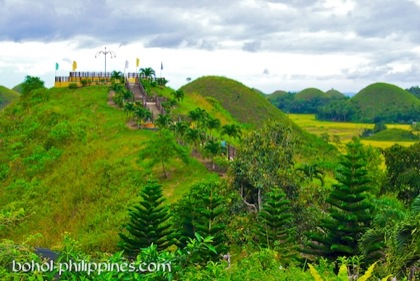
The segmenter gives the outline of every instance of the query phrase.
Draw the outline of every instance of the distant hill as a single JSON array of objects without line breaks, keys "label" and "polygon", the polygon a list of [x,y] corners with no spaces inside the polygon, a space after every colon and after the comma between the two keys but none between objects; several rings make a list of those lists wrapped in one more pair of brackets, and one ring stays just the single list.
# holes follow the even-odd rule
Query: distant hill
[{"label": "distant hill", "polygon": [[234,80],[228,78],[217,76],[206,76],[197,79],[180,88],[185,92],[186,95],[196,93],[206,97],[211,97],[217,99],[220,103],[236,120],[240,122],[254,125],[258,125],[269,119],[281,121],[287,123],[292,123],[283,112],[274,106],[264,97],[258,94],[252,89]]},{"label": "distant hill", "polygon": [[312,100],[315,98],[329,98],[329,96],[327,94],[320,90],[316,88],[307,88],[297,93],[295,96],[296,99],[307,100]]},{"label": "distant hill", "polygon": [[19,84],[15,86],[11,89],[13,90],[21,94],[22,94],[22,84]]},{"label": "distant hill", "polygon": [[328,90],[325,94],[332,98],[345,98],[346,96],[342,93],[334,89],[330,89],[332,90]]},{"label": "distant hill", "polygon": [[279,97],[283,97],[287,95],[288,93],[288,92],[280,90],[278,90],[272,93],[273,94],[266,95],[266,98],[272,103],[278,99]]},{"label": "distant hill", "polygon": [[6,106],[15,99],[19,97],[19,93],[13,90],[11,90],[5,87],[0,85],[0,109],[1,109]]},{"label": "distant hill", "polygon": [[405,90],[409,92],[418,98],[419,100],[420,98],[420,87],[418,86],[414,86],[412,87],[411,87],[408,89]]},{"label": "distant hill", "polygon": [[413,141],[420,140],[418,139],[420,138],[411,132],[403,129],[391,128],[392,129],[387,129],[379,132],[365,139],[383,141]]},{"label": "distant hill", "polygon": [[374,83],[361,90],[361,91],[350,99],[350,102],[358,108],[359,112],[358,121],[367,122],[375,122],[379,121],[394,122],[409,122],[416,119],[416,117],[420,116],[420,100],[407,91],[397,86],[386,83]]}]

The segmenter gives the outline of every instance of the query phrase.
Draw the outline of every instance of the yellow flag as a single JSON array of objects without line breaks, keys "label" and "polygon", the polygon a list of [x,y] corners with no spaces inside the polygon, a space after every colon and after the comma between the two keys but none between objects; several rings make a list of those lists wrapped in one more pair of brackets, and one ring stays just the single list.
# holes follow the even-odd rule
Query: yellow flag
[{"label": "yellow flag", "polygon": [[140,62],[139,58],[136,58],[136,67],[139,67]]},{"label": "yellow flag", "polygon": [[77,63],[78,62],[74,61],[73,62],[72,68],[74,72],[77,68]]}]

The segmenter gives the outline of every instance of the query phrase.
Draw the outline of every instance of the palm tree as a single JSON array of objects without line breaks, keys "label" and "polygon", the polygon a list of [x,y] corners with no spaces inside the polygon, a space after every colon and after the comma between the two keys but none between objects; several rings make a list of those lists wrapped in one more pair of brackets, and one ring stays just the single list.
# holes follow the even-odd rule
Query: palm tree
[{"label": "palm tree", "polygon": [[189,127],[188,126],[186,122],[181,121],[179,122],[173,123],[170,127],[170,128],[174,133],[177,139],[178,143],[180,143],[185,134],[185,133]]},{"label": "palm tree", "polygon": [[135,104],[131,102],[128,102],[124,103],[124,110],[126,113],[127,117],[130,117],[130,121],[131,120],[134,114],[135,108]]},{"label": "palm tree", "polygon": [[185,133],[185,137],[187,141],[191,143],[196,150],[198,149],[198,145],[201,140],[203,139],[202,132],[199,130],[195,128],[188,128]]},{"label": "palm tree", "polygon": [[319,180],[320,181],[322,186],[324,186],[324,175],[325,175],[323,171],[319,169],[317,164],[304,164],[300,167],[296,168],[296,171],[302,171],[306,177],[310,179],[311,182],[314,178]]},{"label": "palm tree", "polygon": [[138,126],[140,128],[143,124],[143,122],[151,119],[152,118],[152,114],[148,109],[141,106],[139,106],[135,108],[134,115],[136,117]]},{"label": "palm tree", "polygon": [[207,128],[208,128],[210,132],[210,136],[212,131],[214,129],[219,129],[221,125],[221,121],[219,119],[210,117],[207,122]]},{"label": "palm tree", "polygon": [[193,127],[197,127],[199,124],[203,125],[207,122],[205,120],[207,119],[208,115],[208,114],[205,109],[197,108],[188,113],[189,118],[192,120]]},{"label": "palm tree", "polygon": [[173,122],[173,121],[169,115],[165,114],[159,114],[157,118],[154,121],[154,123],[157,127],[162,128],[169,128],[169,127]]},{"label": "palm tree", "polygon": [[118,71],[118,72],[114,70],[111,74],[111,83],[115,83],[117,80],[119,84],[120,83],[124,81],[123,73],[120,71]]},{"label": "palm tree", "polygon": [[151,80],[156,77],[155,72],[152,68],[148,67],[149,68],[141,68],[140,71],[140,76],[144,77],[147,80]]},{"label": "palm tree", "polygon": [[229,137],[236,138],[240,139],[242,135],[242,132],[240,126],[235,124],[227,124],[222,127],[221,135],[228,135]]},{"label": "palm tree", "polygon": [[172,96],[173,95],[175,100],[178,102],[182,101],[185,95],[183,91],[182,90],[179,90],[172,92]]},{"label": "palm tree", "polygon": [[214,158],[216,156],[221,153],[221,146],[220,142],[211,139],[205,144],[204,149],[205,153],[210,156],[212,167],[213,171],[215,169]]}]

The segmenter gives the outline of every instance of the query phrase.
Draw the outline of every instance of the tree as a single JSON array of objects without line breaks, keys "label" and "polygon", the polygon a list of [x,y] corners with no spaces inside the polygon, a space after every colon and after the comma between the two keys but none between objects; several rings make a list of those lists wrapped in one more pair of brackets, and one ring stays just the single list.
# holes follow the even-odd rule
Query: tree
[{"label": "tree", "polygon": [[22,88],[22,94],[26,95],[33,91],[37,89],[45,88],[44,85],[44,81],[42,81],[39,77],[27,76],[26,75],[24,82],[21,84]]},{"label": "tree", "polygon": [[152,80],[156,75],[154,70],[152,70],[154,69],[149,67],[147,68],[141,68],[140,71],[140,76],[144,77],[147,80]]},{"label": "tree", "polygon": [[143,148],[139,155],[140,159],[146,158],[150,159],[151,163],[150,164],[152,167],[159,163],[161,164],[162,169],[164,178],[167,178],[166,164],[173,159],[181,159],[185,164],[189,162],[188,152],[186,148],[178,144],[170,131],[166,129],[161,129],[158,133],[158,137],[155,139],[147,143],[144,149]]},{"label": "tree", "polygon": [[221,135],[228,135],[229,137],[236,138],[240,139],[242,135],[242,132],[240,126],[235,124],[227,124],[222,127]]},{"label": "tree", "polygon": [[188,117],[192,120],[192,126],[195,128],[201,126],[201,129],[203,129],[203,126],[206,122],[207,116],[208,118],[208,114],[205,110],[198,107],[188,113]]},{"label": "tree", "polygon": [[154,121],[154,123],[157,127],[162,128],[168,129],[173,122],[173,121],[169,115],[167,114],[159,114],[157,118]]},{"label": "tree", "polygon": [[382,188],[381,192],[397,192],[397,197],[407,205],[411,204],[413,199],[420,194],[420,142],[407,147],[403,147],[397,144],[385,150],[384,149],[385,162],[387,169],[387,183]]},{"label": "tree", "polygon": [[138,126],[141,127],[143,123],[144,122],[151,119],[152,117],[152,113],[146,108],[140,105],[137,105],[134,110],[134,116],[136,117]]},{"label": "tree", "polygon": [[120,71],[116,71],[114,70],[111,74],[111,83],[115,83],[116,82],[120,83],[124,82],[124,77],[122,72]]},{"label": "tree", "polygon": [[319,169],[317,164],[306,164],[306,163],[301,166],[297,168],[296,167],[296,171],[300,171],[311,181],[313,181],[313,179],[318,179],[321,183],[322,186],[324,186],[324,175],[325,175],[323,171]]},{"label": "tree", "polygon": [[242,143],[232,164],[232,170],[235,184],[240,190],[241,197],[248,206],[256,211],[262,209],[262,196],[264,192],[268,192],[273,186],[278,186],[284,191],[288,199],[295,202],[298,195],[298,188],[295,183],[295,176],[293,173],[293,158],[295,142],[295,138],[291,128],[281,123],[275,122],[269,122],[259,129],[252,132],[242,139]]},{"label": "tree", "polygon": [[129,256],[134,257],[139,253],[141,248],[149,247],[152,243],[157,246],[158,251],[168,248],[173,243],[171,235],[172,231],[171,229],[169,209],[164,203],[165,200],[162,193],[162,186],[155,181],[148,181],[143,188],[140,194],[141,196],[141,200],[139,204],[133,207],[129,212],[130,221],[123,226],[129,234],[119,233],[121,239],[120,246]]},{"label": "tree", "polygon": [[215,168],[214,161],[214,157],[220,154],[222,148],[221,147],[221,143],[218,141],[211,139],[208,141],[207,141],[204,147],[204,150],[206,154],[210,156],[211,160],[212,169],[214,170]]},{"label": "tree", "polygon": [[295,229],[293,226],[293,216],[291,212],[290,201],[287,200],[284,193],[281,189],[275,188],[266,194],[266,198],[262,210],[258,213],[257,220],[258,220],[257,229],[258,244],[263,247],[272,249],[278,251],[281,255],[283,260],[287,260],[296,254],[296,250],[293,241],[295,241]]},{"label": "tree", "polygon": [[220,128],[221,125],[221,121],[219,119],[210,117],[208,120],[207,125],[208,128],[210,132],[210,136],[212,132],[212,130],[216,130]]},{"label": "tree", "polygon": [[332,189],[326,201],[330,204],[330,208],[328,209],[329,217],[321,219],[320,226],[321,232],[312,232],[306,234],[311,242],[307,244],[308,248],[303,251],[332,260],[336,260],[340,256],[355,256],[359,254],[358,241],[363,234],[367,231],[373,218],[373,207],[370,201],[370,193],[371,188],[369,185],[370,181],[367,176],[366,163],[364,158],[362,145],[359,140],[354,140],[347,144],[347,154],[343,156],[337,169],[337,173],[336,177],[338,184],[333,184]]},{"label": "tree", "polygon": [[[213,180],[205,180],[191,186],[190,192],[185,196],[175,205],[174,210],[176,220],[176,225],[180,226],[179,235],[180,233],[180,246],[184,247],[189,239],[193,239],[197,233],[201,236],[205,237],[208,236],[213,237],[213,242],[212,244],[217,251],[218,254],[222,254],[226,252],[227,248],[225,245],[225,236],[224,231],[226,227],[223,219],[223,215],[226,210],[224,203],[225,199],[220,192],[222,184],[221,182]],[[209,258],[220,259],[220,256],[212,254]]]},{"label": "tree", "polygon": [[181,102],[184,98],[185,94],[182,90],[179,90],[172,92],[172,96],[173,94],[174,98],[177,102]]}]

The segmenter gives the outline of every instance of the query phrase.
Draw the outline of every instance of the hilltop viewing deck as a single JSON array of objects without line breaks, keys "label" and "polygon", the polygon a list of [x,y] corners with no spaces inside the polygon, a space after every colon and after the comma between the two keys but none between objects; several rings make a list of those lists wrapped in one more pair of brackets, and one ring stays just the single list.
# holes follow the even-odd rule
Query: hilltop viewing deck
[{"label": "hilltop viewing deck", "polygon": [[[86,81],[87,85],[92,83],[97,84],[102,84],[110,81],[112,76],[112,72],[69,72],[69,76],[55,76],[55,80],[54,87],[68,87],[70,83],[75,83],[80,86],[82,85],[82,81]],[[139,78],[146,79],[146,77],[142,76],[135,72],[124,73],[126,79],[129,83],[133,83]],[[154,77],[152,78],[147,78],[148,79],[152,79],[160,85],[166,79],[162,77],[158,78]]]}]

